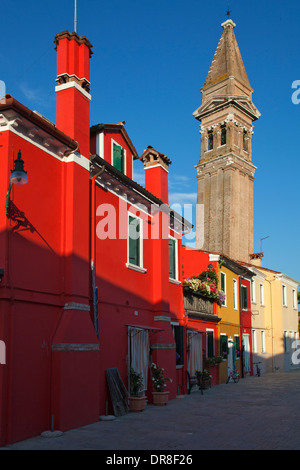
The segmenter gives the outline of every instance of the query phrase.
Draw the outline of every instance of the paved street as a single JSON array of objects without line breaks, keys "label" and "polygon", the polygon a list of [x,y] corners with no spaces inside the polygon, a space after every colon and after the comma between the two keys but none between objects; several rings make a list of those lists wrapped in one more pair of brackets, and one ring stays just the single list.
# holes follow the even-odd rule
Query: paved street
[{"label": "paved street", "polygon": [[156,407],[150,404],[143,413],[131,413],[110,421],[102,421],[63,433],[60,437],[38,437],[1,448],[1,450],[109,450],[145,450],[168,451],[191,450],[250,450],[261,449],[300,450],[300,371],[280,373],[242,379],[238,384],[231,383],[217,386],[205,391],[203,395],[196,389],[189,396],[179,397],[171,402],[165,407]]}]

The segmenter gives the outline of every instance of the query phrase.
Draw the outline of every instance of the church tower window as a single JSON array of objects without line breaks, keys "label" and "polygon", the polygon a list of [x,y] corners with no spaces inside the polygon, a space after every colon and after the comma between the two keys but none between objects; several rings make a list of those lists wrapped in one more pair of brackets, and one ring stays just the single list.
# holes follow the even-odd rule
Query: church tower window
[{"label": "church tower window", "polygon": [[244,130],[243,135],[243,149],[244,151],[248,151],[247,138],[247,132],[248,131]]},{"label": "church tower window", "polygon": [[226,139],[227,135],[226,137],[227,132],[226,130],[226,126],[222,126],[221,129],[221,145],[225,145],[226,143]]},{"label": "church tower window", "polygon": [[208,134],[208,150],[212,150],[213,148],[213,133],[211,130]]}]

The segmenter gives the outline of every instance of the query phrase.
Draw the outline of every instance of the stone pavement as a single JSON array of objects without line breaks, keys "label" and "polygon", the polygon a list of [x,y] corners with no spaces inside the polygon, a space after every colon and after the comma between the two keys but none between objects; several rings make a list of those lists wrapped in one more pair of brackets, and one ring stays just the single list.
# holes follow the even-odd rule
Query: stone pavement
[{"label": "stone pavement", "polygon": [[149,405],[142,413],[131,413],[110,421],[102,421],[63,433],[60,437],[37,437],[1,448],[1,450],[104,450],[109,451],[120,450],[149,450],[171,452],[185,450],[300,450],[300,371],[285,373],[266,374],[260,377],[247,377],[236,383],[223,384],[204,391],[202,396],[199,390],[193,390],[191,394],[171,401],[164,407]]}]

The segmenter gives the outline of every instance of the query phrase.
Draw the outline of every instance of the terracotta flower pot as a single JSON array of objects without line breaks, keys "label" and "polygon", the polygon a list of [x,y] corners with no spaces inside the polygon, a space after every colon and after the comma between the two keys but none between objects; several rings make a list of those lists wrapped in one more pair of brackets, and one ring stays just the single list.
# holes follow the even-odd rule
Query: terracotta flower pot
[{"label": "terracotta flower pot", "polygon": [[158,406],[162,406],[167,405],[168,401],[168,397],[169,393],[168,391],[163,391],[165,392],[153,392],[153,404]]},{"label": "terracotta flower pot", "polygon": [[146,396],[141,396],[143,397],[130,397],[128,398],[129,402],[129,408],[131,412],[140,412],[144,410],[146,406]]}]

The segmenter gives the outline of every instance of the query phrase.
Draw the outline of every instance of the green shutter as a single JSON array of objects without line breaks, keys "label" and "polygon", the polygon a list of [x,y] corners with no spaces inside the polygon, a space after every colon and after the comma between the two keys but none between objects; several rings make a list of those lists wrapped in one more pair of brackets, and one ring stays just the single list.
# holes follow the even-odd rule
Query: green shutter
[{"label": "green shutter", "polygon": [[175,240],[169,238],[169,278],[174,279],[176,279],[176,261],[175,244]]},{"label": "green shutter", "polygon": [[208,331],[210,332],[207,332],[207,357],[209,358],[214,356],[214,335],[212,331]]},{"label": "green shutter", "polygon": [[139,219],[135,218],[136,217],[129,216],[129,231],[128,229],[129,235],[129,263],[134,265],[136,266],[140,266],[140,223]]},{"label": "green shutter", "polygon": [[124,150],[121,146],[114,144],[113,145],[113,166],[118,170],[123,173],[124,173]]},{"label": "green shutter", "polygon": [[242,286],[241,289],[242,305],[242,309],[246,309],[245,310],[248,308],[247,297],[247,288],[246,286]]},{"label": "green shutter", "polygon": [[221,289],[225,294],[225,274],[221,272]]},{"label": "green shutter", "polygon": [[228,337],[225,335],[221,335],[220,338],[220,354],[222,358],[227,358],[228,352]]}]

